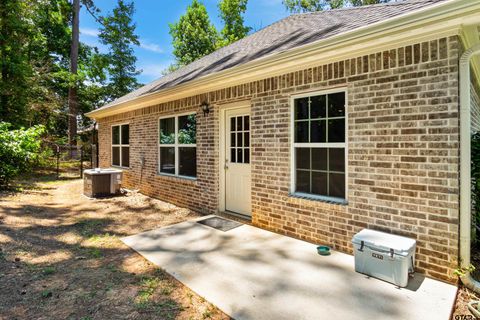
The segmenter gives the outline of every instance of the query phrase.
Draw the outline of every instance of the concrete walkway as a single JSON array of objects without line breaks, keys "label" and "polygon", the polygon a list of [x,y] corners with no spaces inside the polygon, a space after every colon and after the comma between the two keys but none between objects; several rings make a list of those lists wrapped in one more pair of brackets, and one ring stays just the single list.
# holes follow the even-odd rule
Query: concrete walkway
[{"label": "concrete walkway", "polygon": [[354,272],[352,256],[336,252],[326,258],[317,254],[315,245],[283,236],[247,225],[223,232],[192,221],[188,221],[163,228],[124,238],[123,242],[160,267],[164,269],[194,291],[236,319],[289,319],[383,319],[449,319],[457,290],[454,286],[417,275],[410,282],[408,288],[398,288],[391,284]]}]

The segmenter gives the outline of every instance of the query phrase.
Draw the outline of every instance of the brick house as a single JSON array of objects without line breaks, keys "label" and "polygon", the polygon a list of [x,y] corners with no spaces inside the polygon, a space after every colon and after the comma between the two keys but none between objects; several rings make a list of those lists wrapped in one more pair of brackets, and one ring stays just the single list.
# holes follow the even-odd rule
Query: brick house
[{"label": "brick house", "polygon": [[[386,4],[293,15],[192,63],[88,114],[99,123],[100,167],[120,167],[124,169],[124,185],[148,195],[207,214],[225,212],[245,216],[256,226],[307,241],[331,245],[337,250],[352,253],[351,237],[365,227],[408,236],[417,239],[417,270],[438,279],[455,282],[454,269],[458,267],[459,244],[459,165],[460,161],[459,60],[464,50],[479,42],[480,2],[469,0],[408,0]],[[471,88],[472,130],[480,130],[480,62],[473,58],[471,65]]]}]

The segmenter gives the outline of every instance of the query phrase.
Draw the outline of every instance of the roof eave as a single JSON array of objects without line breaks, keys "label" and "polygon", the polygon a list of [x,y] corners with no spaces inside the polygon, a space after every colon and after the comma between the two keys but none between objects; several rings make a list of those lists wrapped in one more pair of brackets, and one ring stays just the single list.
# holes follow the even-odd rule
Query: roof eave
[{"label": "roof eave", "polygon": [[[313,55],[323,51],[327,48],[329,52],[334,52],[341,47],[354,47],[358,49],[357,53],[369,47],[378,48],[378,41],[387,37],[392,44],[397,43],[402,36],[410,39],[449,31],[459,35],[461,25],[468,23],[473,23],[480,19],[480,2],[474,3],[470,0],[452,0],[417,10],[328,38],[283,52],[274,54],[212,74],[172,87],[131,99],[106,108],[92,111],[86,114],[88,117],[96,119],[134,110],[184,97],[219,89],[220,88],[255,80],[284,73],[289,69],[299,65],[304,66],[314,62],[318,64],[319,57],[311,59]],[[422,28],[422,34],[412,30]],[[426,28],[432,24],[436,24],[434,28]],[[339,54],[335,54],[335,58],[339,59]]]}]

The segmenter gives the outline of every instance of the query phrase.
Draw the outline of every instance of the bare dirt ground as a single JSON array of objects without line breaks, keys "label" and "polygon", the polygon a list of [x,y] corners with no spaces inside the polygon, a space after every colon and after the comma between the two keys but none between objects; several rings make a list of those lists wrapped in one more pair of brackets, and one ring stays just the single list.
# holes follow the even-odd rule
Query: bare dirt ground
[{"label": "bare dirt ground", "polygon": [[129,235],[179,222],[198,216],[195,212],[135,193],[109,199],[91,200],[81,195],[82,180],[43,182],[26,191],[0,194],[0,319],[219,319],[230,319],[225,314],[123,244],[119,239]]}]

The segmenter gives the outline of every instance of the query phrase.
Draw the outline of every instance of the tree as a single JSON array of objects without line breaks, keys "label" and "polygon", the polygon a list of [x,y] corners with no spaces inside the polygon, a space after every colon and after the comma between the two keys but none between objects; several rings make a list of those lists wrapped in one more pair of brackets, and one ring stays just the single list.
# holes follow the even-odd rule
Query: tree
[{"label": "tree", "polygon": [[176,58],[177,65],[186,65],[216,50],[219,38],[217,30],[211,23],[205,6],[197,0],[193,0],[190,6],[189,5],[185,14],[181,16],[178,22],[169,25],[170,29],[170,33],[173,39],[173,53]]},{"label": "tree", "polygon": [[133,2],[125,2],[122,0],[118,0],[117,7],[113,10],[113,14],[108,15],[102,18],[99,36],[101,42],[109,47],[109,53],[107,54],[109,79],[107,100],[113,100],[126,94],[139,87],[136,77],[140,72],[136,68],[135,64],[137,59],[134,54],[133,45],[140,45],[138,37],[135,33],[136,26],[132,20],[132,16],[135,10]]},{"label": "tree", "polygon": [[25,124],[25,120],[29,98],[29,86],[30,80],[33,74],[33,69],[29,62],[29,42],[32,37],[34,27],[31,21],[31,12],[28,6],[24,1],[18,0],[3,0],[0,5],[0,70],[1,74],[0,83],[0,121],[7,121],[17,126]]},{"label": "tree", "polygon": [[247,5],[248,0],[221,0],[218,5],[220,12],[220,16],[224,23],[224,26],[221,32],[222,40],[220,46],[224,46],[234,42],[247,36],[251,29],[251,28],[244,25],[244,20],[243,15],[246,11]]},{"label": "tree", "polygon": [[360,6],[373,4],[384,3],[391,1],[392,0],[282,0],[283,3],[287,10],[293,13],[311,12],[339,8],[349,6]]},{"label": "tree", "polygon": [[[79,42],[79,24],[80,4],[80,0],[73,0],[72,30],[72,35],[70,55],[70,72],[72,76],[77,76],[78,66]],[[77,86],[74,81],[69,87],[68,92],[68,141],[70,145],[76,145],[77,125],[77,114],[78,106]]]}]

